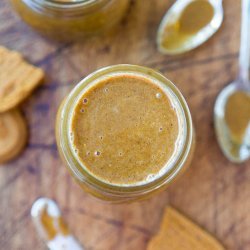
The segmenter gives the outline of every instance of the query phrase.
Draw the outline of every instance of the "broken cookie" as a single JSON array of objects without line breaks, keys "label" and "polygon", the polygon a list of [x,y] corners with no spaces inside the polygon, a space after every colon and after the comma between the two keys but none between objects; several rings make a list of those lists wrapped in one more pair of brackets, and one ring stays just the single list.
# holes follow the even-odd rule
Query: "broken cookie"
[{"label": "broken cookie", "polygon": [[31,94],[32,91],[40,84],[44,77],[44,73],[41,69],[28,64],[18,52],[12,51],[0,46],[0,112],[4,112],[11,109],[15,107]]},{"label": "broken cookie", "polygon": [[161,226],[160,230],[157,235],[153,237],[149,243],[147,250],[209,250],[224,250],[224,247],[213,237],[190,220],[178,212],[174,209],[169,207],[165,211],[164,217]]}]

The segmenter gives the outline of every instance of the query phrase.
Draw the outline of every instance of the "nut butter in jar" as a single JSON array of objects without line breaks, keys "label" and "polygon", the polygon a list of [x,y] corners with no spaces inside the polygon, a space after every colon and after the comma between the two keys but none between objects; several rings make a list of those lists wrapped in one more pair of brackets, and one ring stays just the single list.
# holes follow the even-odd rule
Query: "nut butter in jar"
[{"label": "nut butter in jar", "polygon": [[176,86],[162,75],[151,69],[134,65],[116,65],[101,69],[91,74],[81,81],[69,94],[62,103],[58,111],[56,127],[56,133],[58,149],[62,158],[71,174],[85,191],[99,198],[112,202],[127,202],[146,198],[158,191],[164,189],[178,177],[189,164],[192,157],[194,145],[194,134],[191,116],[186,102]]},{"label": "nut butter in jar", "polygon": [[129,0],[55,0],[11,0],[12,4],[24,21],[43,34],[57,40],[69,41],[81,39],[87,36],[101,33],[113,27],[121,20],[125,13],[129,4]]}]

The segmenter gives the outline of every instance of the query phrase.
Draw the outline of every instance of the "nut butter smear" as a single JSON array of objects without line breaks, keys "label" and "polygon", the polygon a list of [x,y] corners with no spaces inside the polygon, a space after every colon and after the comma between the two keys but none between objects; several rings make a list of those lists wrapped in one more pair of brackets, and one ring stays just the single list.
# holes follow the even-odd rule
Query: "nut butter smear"
[{"label": "nut butter smear", "polygon": [[129,74],[120,74],[103,79],[86,91],[81,97],[74,109],[72,117],[71,129],[72,145],[78,157],[78,159],[87,170],[98,179],[107,183],[118,185],[133,185],[150,182],[154,175],[159,174],[160,170],[164,167],[174,153],[179,133],[179,127],[177,113],[164,90],[151,80],[140,76]]}]

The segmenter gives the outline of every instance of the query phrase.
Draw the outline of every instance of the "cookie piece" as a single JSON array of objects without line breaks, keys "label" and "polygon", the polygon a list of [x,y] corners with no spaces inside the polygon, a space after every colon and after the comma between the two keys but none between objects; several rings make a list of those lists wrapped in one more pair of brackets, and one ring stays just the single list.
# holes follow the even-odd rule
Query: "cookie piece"
[{"label": "cookie piece", "polygon": [[0,163],[4,163],[14,158],[21,152],[25,145],[27,140],[27,126],[25,121],[24,118],[21,113],[18,109],[14,109],[3,113],[0,113]]},{"label": "cookie piece", "polygon": [[8,50],[5,48],[0,46],[0,112],[4,112],[11,109],[15,107],[31,94],[31,93],[42,81],[44,77],[44,72],[39,68],[33,66],[24,61],[21,54],[17,52]]},{"label": "cookie piece", "polygon": [[164,217],[161,226],[160,231],[157,235],[152,238],[148,245],[147,250],[200,250],[224,250],[224,248],[218,241],[205,231],[181,214],[172,208],[170,207],[166,209]]}]

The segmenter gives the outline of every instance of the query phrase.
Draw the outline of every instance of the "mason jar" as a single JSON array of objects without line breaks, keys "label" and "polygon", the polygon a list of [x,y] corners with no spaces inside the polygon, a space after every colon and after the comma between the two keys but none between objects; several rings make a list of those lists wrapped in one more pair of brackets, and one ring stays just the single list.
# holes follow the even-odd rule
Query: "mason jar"
[{"label": "mason jar", "polygon": [[[60,155],[71,174],[85,191],[101,199],[112,202],[127,202],[144,199],[165,188],[177,178],[187,167],[190,163],[193,154],[194,146],[194,130],[190,112],[187,104],[183,96],[174,84],[160,73],[152,69],[134,65],[122,65],[124,64],[106,67],[96,71],[85,78],[78,83],[64,100],[61,105],[57,114],[56,129],[56,134],[57,144]],[[104,78],[116,76],[120,74],[128,74],[145,78],[151,81],[157,82],[168,92],[171,102],[175,102],[177,118],[180,123],[180,139],[176,145],[172,160],[164,168],[168,170],[152,181],[143,184],[126,186],[108,183],[96,177],[85,167],[84,167],[75,154],[71,139],[72,134],[71,129],[71,123],[75,108],[77,104],[84,92],[89,90],[95,83]]]},{"label": "mason jar", "polygon": [[69,41],[81,39],[89,35],[99,34],[99,33],[104,32],[113,27],[121,20],[125,13],[129,4],[129,0],[74,0],[76,1],[68,0],[11,0],[13,6],[22,18],[24,21],[43,34],[57,40]]}]

